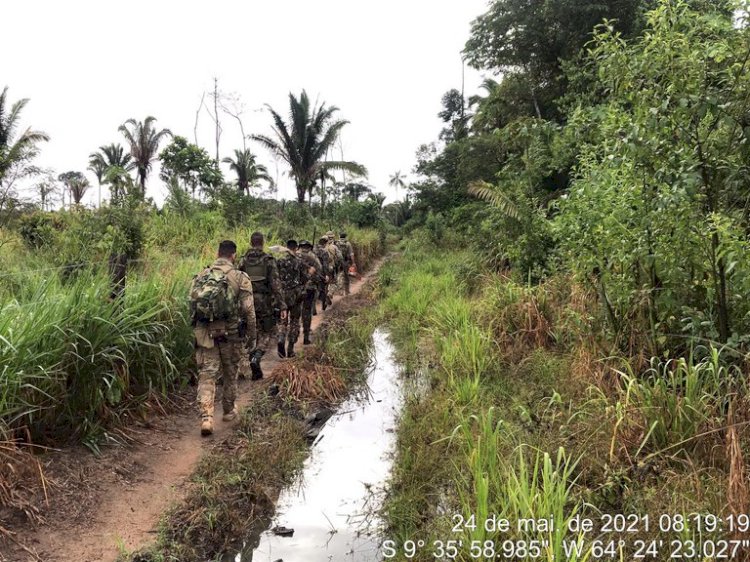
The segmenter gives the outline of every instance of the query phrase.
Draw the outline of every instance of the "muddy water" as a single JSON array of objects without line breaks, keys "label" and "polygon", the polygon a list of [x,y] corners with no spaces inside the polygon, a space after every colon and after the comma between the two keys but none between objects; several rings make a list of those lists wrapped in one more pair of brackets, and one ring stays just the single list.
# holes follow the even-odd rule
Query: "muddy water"
[{"label": "muddy water", "polygon": [[326,561],[371,562],[383,559],[378,553],[381,541],[380,522],[374,513],[379,507],[383,489],[391,469],[397,416],[402,404],[402,389],[399,379],[399,368],[394,359],[394,350],[385,332],[378,330],[373,334],[374,352],[368,371],[367,392],[348,399],[328,421],[316,439],[299,481],[292,487],[283,491],[277,506],[277,514],[270,528],[279,526],[294,529],[293,537],[281,537],[267,531],[261,535],[257,547],[237,556],[235,562],[309,562]]}]

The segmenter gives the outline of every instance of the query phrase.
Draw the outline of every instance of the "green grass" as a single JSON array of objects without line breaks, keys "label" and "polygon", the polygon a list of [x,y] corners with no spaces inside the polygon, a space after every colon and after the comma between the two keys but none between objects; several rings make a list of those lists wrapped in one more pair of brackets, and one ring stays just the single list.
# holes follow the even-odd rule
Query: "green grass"
[{"label": "green grass", "polygon": [[[536,286],[520,285],[508,278],[476,270],[470,253],[431,251],[407,243],[402,256],[379,274],[382,315],[392,327],[399,353],[413,374],[428,378],[427,391],[410,397],[405,406],[398,433],[396,464],[384,512],[389,526],[387,535],[401,545],[405,540],[443,540],[462,537],[466,542],[506,538],[475,527],[454,538],[452,514],[475,515],[478,521],[492,513],[516,523],[520,519],[554,517],[560,530],[573,515],[596,517],[599,513],[677,513],[697,511],[725,514],[730,458],[724,454],[724,437],[730,401],[741,409],[748,394],[739,371],[716,351],[670,360],[653,359],[647,369],[612,370],[613,359],[602,357],[598,341],[591,331],[600,321],[591,317],[591,295],[562,278]],[[515,538],[541,538],[551,542],[543,560],[566,560],[561,541],[581,538],[558,531],[550,533],[514,533]],[[461,282],[465,269],[482,278],[482,284]],[[592,552],[584,551],[578,560],[587,560]],[[620,364],[637,365],[637,357]],[[430,560],[423,552],[413,559]],[[470,560],[468,551],[457,559]],[[633,553],[621,552],[621,560]]]},{"label": "green grass", "polygon": [[[229,229],[219,212],[200,211],[187,217],[150,212],[143,216],[142,256],[130,267],[124,299],[117,303],[111,302],[107,266],[112,233],[108,227],[102,235],[102,217],[88,211],[79,213],[46,213],[50,222],[44,233],[44,244],[37,248],[28,248],[16,232],[0,231],[0,259],[4,260],[0,278],[0,441],[19,434],[45,444],[80,438],[92,443],[108,428],[118,423],[124,410],[137,405],[150,395],[166,396],[188,379],[192,364],[192,333],[188,320],[187,294],[192,276],[213,259],[220,239],[235,239],[241,252],[247,248],[250,235],[256,228],[271,235],[267,245],[285,242],[289,229],[272,216],[258,223]],[[384,250],[377,230],[346,229],[354,247],[361,270],[367,270]],[[306,236],[305,227],[296,232],[300,238]],[[71,264],[81,264],[72,269],[65,269]]]}]

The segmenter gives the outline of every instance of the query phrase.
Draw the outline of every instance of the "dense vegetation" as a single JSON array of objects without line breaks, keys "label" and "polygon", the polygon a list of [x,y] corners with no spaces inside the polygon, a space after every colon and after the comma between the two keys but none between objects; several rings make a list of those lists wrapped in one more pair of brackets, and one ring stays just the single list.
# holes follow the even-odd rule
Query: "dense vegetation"
[{"label": "dense vegetation", "polygon": [[[496,1],[474,22],[465,57],[476,68],[504,72],[501,81],[485,81],[486,95],[464,99],[456,89],[444,95],[440,141],[420,147],[406,226],[413,231],[402,260],[380,272],[384,314],[390,319],[412,372],[431,390],[410,400],[401,426],[398,464],[386,515],[397,540],[501,540],[508,535],[472,530],[454,536],[450,514],[541,518],[554,514],[558,522],[577,514],[747,513],[747,348],[750,319],[748,305],[748,153],[750,32],[744,4],[674,0],[595,3]],[[543,536],[552,546],[544,559],[565,559],[561,531]],[[699,530],[688,524],[681,538],[698,538]],[[616,556],[629,560],[633,553],[624,548]]]},{"label": "dense vegetation", "polygon": [[[12,438],[47,443],[81,439],[94,446],[106,431],[109,436],[123,414],[162,400],[190,379],[193,339],[187,311],[187,290],[192,276],[213,259],[219,240],[233,238],[243,252],[248,247],[251,231],[265,232],[268,245],[283,243],[291,237],[315,239],[330,229],[348,229],[361,268],[365,269],[382,250],[387,229],[379,197],[364,198],[360,190],[347,191],[347,184],[337,185],[328,201],[285,202],[257,195],[260,182],[274,186],[267,170],[246,147],[225,158],[237,182],[225,182],[218,164],[205,150],[166,129],[158,129],[155,118],[129,119],[119,128],[128,148],[112,142],[89,155],[89,169],[99,181],[99,207],[91,209],[80,204],[91,184],[80,171],[65,172],[57,177],[34,166],[47,134],[20,127],[22,111],[28,100],[10,103],[6,87],[0,99],[0,237],[0,387],[0,441]],[[363,166],[344,162],[319,164],[346,121],[330,122],[336,107],[309,108],[305,93],[295,126],[313,152],[306,162],[323,182],[332,169],[344,168],[364,174]],[[157,159],[168,196],[160,209],[146,195],[147,183]],[[18,181],[38,181],[39,200],[24,200],[17,195]],[[109,191],[109,201],[101,202],[101,187]],[[303,196],[314,192],[308,177]]]}]

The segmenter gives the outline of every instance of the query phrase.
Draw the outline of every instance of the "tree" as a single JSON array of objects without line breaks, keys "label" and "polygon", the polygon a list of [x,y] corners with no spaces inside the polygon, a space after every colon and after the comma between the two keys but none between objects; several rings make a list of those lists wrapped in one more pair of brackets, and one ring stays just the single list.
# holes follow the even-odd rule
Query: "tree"
[{"label": "tree", "polygon": [[521,100],[529,100],[537,118],[558,118],[559,114],[554,100],[562,95],[566,87],[560,61],[573,59],[591,38],[594,27],[605,19],[616,20],[617,29],[627,37],[634,35],[642,28],[641,12],[649,0],[607,0],[599,2],[582,2],[578,0],[494,0],[487,12],[472,22],[471,35],[465,46],[464,53],[471,66],[503,74],[514,73],[518,83],[526,87]]},{"label": "tree", "polygon": [[566,256],[576,272],[586,275],[596,271],[613,330],[624,342],[632,339],[625,329],[649,333],[655,351],[667,342],[659,335],[680,333],[727,342],[738,323],[748,317],[745,288],[750,273],[745,258],[750,217],[750,186],[747,179],[750,139],[750,72],[750,36],[747,28],[738,27],[726,11],[692,10],[688,2],[663,0],[648,16],[649,31],[638,41],[624,42],[611,24],[600,28],[591,51],[601,82],[611,95],[604,105],[575,112],[570,125],[576,132],[597,131],[580,152],[579,178],[572,184],[570,197],[561,203],[556,223]]},{"label": "tree", "polygon": [[57,190],[57,184],[53,175],[48,172],[35,184],[36,190],[40,197],[40,205],[42,210],[44,211],[48,209],[48,205],[51,201],[50,200]]},{"label": "tree", "polygon": [[402,174],[400,170],[393,173],[389,179],[389,186],[393,187],[398,193],[398,189],[404,189],[406,185],[404,180],[406,176]]},{"label": "tree", "polygon": [[130,153],[137,172],[137,176],[141,189],[141,193],[144,198],[146,180],[152,168],[152,162],[156,159],[160,143],[166,138],[172,136],[171,130],[167,129],[155,130],[154,125],[156,118],[149,116],[142,122],[130,118],[117,129],[123,134],[130,147]]},{"label": "tree", "polygon": [[205,149],[188,142],[186,138],[177,135],[168,146],[159,155],[162,165],[161,178],[168,183],[173,180],[181,182],[186,192],[189,188],[193,197],[198,187],[202,190],[206,188],[217,187],[221,184],[223,178],[216,161],[210,157]]},{"label": "tree", "polygon": [[365,167],[355,162],[345,161],[325,161],[326,154],[333,146],[348,121],[334,118],[339,109],[334,106],[326,106],[324,102],[319,105],[311,106],[307,93],[303,90],[299,98],[289,93],[290,117],[288,124],[272,107],[267,106],[274,122],[273,129],[275,138],[263,135],[252,135],[251,138],[265,146],[276,156],[284,160],[290,166],[290,174],[295,182],[299,203],[304,203],[306,194],[312,192],[317,181],[323,172],[335,170],[343,170],[359,176],[367,176],[367,171]]},{"label": "tree", "polygon": [[237,177],[237,185],[239,193],[250,194],[250,187],[256,185],[259,180],[267,181],[270,186],[274,186],[274,182],[265,166],[256,163],[256,156],[247,148],[241,150],[236,148],[234,151],[235,158],[227,157],[221,161],[229,165],[230,169],[236,173]]},{"label": "tree", "polygon": [[470,116],[466,111],[464,99],[463,95],[457,89],[451,89],[443,95],[441,102],[444,109],[437,114],[444,123],[450,124],[445,128],[441,131],[439,138],[447,142],[464,139],[468,134],[468,124]]},{"label": "tree", "polygon": [[16,179],[30,176],[38,173],[38,169],[31,164],[39,152],[39,143],[48,141],[49,137],[46,133],[28,128],[16,136],[20,125],[20,117],[22,112],[29,100],[23,99],[17,101],[8,108],[7,85],[0,94],[0,213],[4,212],[7,208],[17,202],[13,185]]},{"label": "tree", "polygon": [[83,173],[75,171],[71,171],[60,174],[57,179],[64,184],[68,190],[75,206],[80,206],[80,203],[85,193],[90,186],[89,182],[83,174]]},{"label": "tree", "polygon": [[367,196],[373,193],[371,187],[366,184],[355,182],[348,182],[342,186],[341,192],[346,197],[355,201],[359,201],[363,196]]},{"label": "tree", "polygon": [[[120,179],[119,171],[114,174],[110,173],[113,168],[118,168],[125,172],[131,171],[135,167],[131,160],[130,154],[125,153],[124,148],[118,143],[113,143],[108,145],[100,146],[97,152],[89,154],[89,165],[88,169],[95,173],[99,184],[99,204],[101,207],[101,184],[112,184],[112,181],[106,178],[113,177]],[[112,192],[113,199],[115,199],[120,195],[117,191],[122,185],[123,181],[119,181],[116,189],[113,185]]]}]

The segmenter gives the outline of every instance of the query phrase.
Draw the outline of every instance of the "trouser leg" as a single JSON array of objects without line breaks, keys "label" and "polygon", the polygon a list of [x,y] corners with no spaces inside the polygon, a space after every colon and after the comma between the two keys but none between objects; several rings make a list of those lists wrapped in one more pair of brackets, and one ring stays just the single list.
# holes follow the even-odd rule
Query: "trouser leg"
[{"label": "trouser leg", "polygon": [[214,402],[216,385],[216,381],[221,371],[221,360],[219,348],[216,346],[212,348],[204,348],[200,347],[196,349],[196,362],[198,367],[199,377],[197,399],[201,415],[204,420],[212,420],[214,411]]},{"label": "trouser leg", "polygon": [[223,413],[226,414],[230,412],[234,409],[237,389],[237,381],[242,349],[242,344],[240,340],[235,338],[229,338],[229,340],[218,345],[221,360],[224,382],[222,400]]}]

